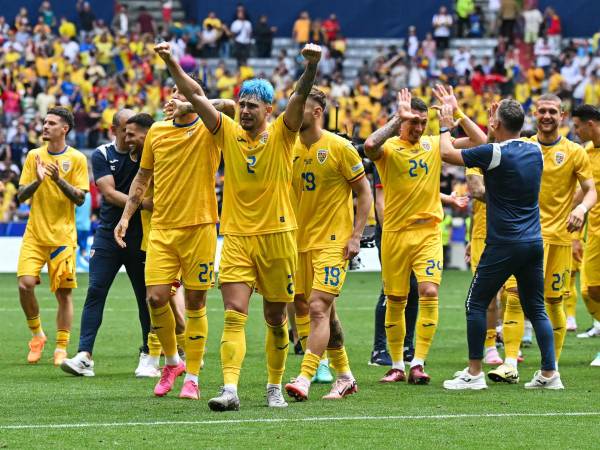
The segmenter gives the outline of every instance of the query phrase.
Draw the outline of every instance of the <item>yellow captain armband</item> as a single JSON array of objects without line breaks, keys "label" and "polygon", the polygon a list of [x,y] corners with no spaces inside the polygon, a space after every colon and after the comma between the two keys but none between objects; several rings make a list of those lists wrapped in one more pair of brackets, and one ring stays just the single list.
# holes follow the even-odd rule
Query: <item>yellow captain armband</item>
[{"label": "yellow captain armband", "polygon": [[458,109],[453,113],[453,116],[454,120],[461,120],[467,117],[465,113],[462,110]]}]

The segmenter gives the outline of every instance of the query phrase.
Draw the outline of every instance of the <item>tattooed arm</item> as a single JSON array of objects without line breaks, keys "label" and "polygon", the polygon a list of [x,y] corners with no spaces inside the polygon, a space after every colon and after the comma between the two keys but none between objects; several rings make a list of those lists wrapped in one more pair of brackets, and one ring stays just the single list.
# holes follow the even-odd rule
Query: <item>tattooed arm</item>
[{"label": "tattooed arm", "polygon": [[133,215],[142,203],[145,194],[149,186],[153,174],[153,170],[145,169],[140,167],[131,185],[128,198],[120,221],[114,231],[114,237],[119,246],[125,249],[126,245],[124,238],[128,227],[129,221]]},{"label": "tattooed arm", "polygon": [[[175,99],[171,99],[164,105],[163,111],[165,114],[165,120],[168,120],[188,114],[197,113],[193,105],[189,102],[182,102]],[[211,99],[210,103],[214,106],[216,110],[221,112],[233,119],[235,116],[235,101],[228,99]]]},{"label": "tattooed arm", "polygon": [[305,69],[299,80],[297,81],[294,92],[291,97],[285,111],[285,122],[288,128],[293,131],[299,130],[302,124],[305,104],[316,77],[318,63],[321,57],[321,50],[320,46],[312,44],[307,44],[303,49],[301,53],[304,58],[307,62]]},{"label": "tattooed arm", "polygon": [[64,179],[60,177],[59,169],[58,164],[53,163],[53,164],[45,164],[46,176],[50,178],[60,189],[67,198],[72,202],[78,206],[81,206],[85,201],[85,191],[84,191],[73,186]]},{"label": "tattooed arm", "polygon": [[39,180],[33,182],[26,185],[20,185],[18,189],[17,198],[21,203],[31,198],[41,184]]}]

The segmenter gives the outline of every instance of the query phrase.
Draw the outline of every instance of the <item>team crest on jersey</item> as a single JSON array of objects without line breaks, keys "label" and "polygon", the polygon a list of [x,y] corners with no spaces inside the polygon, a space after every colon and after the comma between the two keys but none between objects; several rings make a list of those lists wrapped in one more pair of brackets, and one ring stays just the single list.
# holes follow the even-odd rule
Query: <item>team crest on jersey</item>
[{"label": "team crest on jersey", "polygon": [[267,141],[270,133],[266,132],[262,134],[259,140],[260,145],[261,144],[265,144]]},{"label": "team crest on jersey", "polygon": [[69,160],[63,160],[61,163],[63,172],[67,172],[70,170],[71,166],[71,161]]},{"label": "team crest on jersey", "polygon": [[557,165],[561,165],[564,161],[565,157],[565,153],[558,151],[555,154],[555,161]]},{"label": "team crest on jersey", "polygon": [[187,136],[190,137],[194,134],[194,130],[192,129],[191,129],[187,131]]},{"label": "team crest on jersey", "polygon": [[424,141],[421,142],[421,147],[426,151],[430,151],[431,149],[431,145],[429,141],[424,140]]},{"label": "team crest on jersey", "polygon": [[320,164],[324,164],[328,156],[328,150],[324,149],[319,149],[317,152],[317,159]]}]

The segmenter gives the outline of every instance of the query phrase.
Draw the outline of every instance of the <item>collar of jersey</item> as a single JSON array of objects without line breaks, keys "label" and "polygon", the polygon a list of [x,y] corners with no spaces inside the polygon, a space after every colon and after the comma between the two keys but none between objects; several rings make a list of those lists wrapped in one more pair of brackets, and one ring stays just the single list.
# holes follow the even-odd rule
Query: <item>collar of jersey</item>
[{"label": "collar of jersey", "polygon": [[200,118],[199,114],[193,121],[187,124],[181,124],[175,123],[175,121],[173,118],[173,125],[176,127],[188,127],[194,125]]},{"label": "collar of jersey", "polygon": [[53,152],[49,151],[47,147],[46,146],[47,153],[53,156],[58,156],[63,154],[67,151],[68,147],[68,145],[66,145],[64,149],[62,151],[58,152]]},{"label": "collar of jersey", "polygon": [[540,141],[538,137],[537,140],[537,142],[542,146],[546,147],[550,147],[554,146],[560,142],[563,136],[559,135],[558,139],[555,141],[551,143],[547,144]]}]

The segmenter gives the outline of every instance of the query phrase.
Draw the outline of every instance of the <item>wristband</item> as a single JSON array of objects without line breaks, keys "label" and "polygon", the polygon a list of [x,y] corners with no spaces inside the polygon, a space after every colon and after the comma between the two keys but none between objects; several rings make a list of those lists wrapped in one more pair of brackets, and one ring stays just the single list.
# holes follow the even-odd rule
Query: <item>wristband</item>
[{"label": "wristband", "polygon": [[459,109],[457,109],[453,114],[453,118],[456,120],[461,120],[467,117],[463,111]]},{"label": "wristband", "polygon": [[581,208],[583,211],[585,215],[588,211],[587,207],[582,203],[578,204],[576,208]]},{"label": "wristband", "polygon": [[446,127],[441,127],[440,130],[440,134],[442,134],[446,132],[450,132],[451,131],[450,128]]}]

